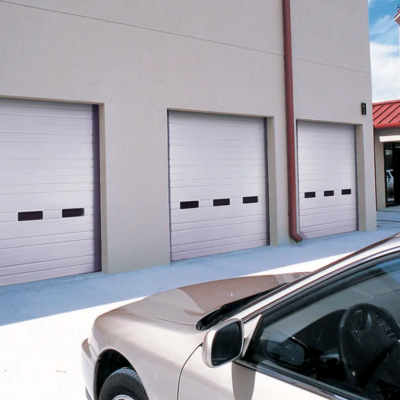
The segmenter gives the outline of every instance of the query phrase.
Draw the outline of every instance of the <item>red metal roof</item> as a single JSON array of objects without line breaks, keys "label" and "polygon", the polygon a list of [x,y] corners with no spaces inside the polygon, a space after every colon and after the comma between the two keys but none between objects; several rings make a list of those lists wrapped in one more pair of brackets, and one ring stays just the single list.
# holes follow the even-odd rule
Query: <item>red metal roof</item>
[{"label": "red metal roof", "polygon": [[377,129],[389,128],[400,127],[400,100],[391,100],[393,101],[388,101],[376,103],[373,104],[373,120],[374,128]]}]

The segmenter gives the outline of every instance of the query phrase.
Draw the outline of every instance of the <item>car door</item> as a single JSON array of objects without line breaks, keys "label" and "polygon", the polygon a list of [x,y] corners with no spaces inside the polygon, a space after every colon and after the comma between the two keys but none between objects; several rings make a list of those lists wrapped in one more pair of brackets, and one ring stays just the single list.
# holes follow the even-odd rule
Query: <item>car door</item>
[{"label": "car door", "polygon": [[296,294],[289,299],[284,299],[245,322],[245,326],[253,325],[255,317],[259,319],[249,341],[249,345],[241,359],[217,368],[208,368],[202,360],[202,347],[197,348],[183,368],[178,395],[178,400],[210,399],[233,400],[254,400],[311,399],[330,398],[386,400],[400,397],[400,343],[400,260],[397,252],[335,274]]}]

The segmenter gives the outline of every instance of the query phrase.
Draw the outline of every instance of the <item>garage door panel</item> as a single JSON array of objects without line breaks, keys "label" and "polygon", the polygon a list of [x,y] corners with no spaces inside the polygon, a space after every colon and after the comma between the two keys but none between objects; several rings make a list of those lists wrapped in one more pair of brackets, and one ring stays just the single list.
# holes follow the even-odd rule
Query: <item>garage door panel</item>
[{"label": "garage door panel", "polygon": [[15,185],[15,184],[4,186],[0,186],[0,195],[4,195],[9,194],[9,195],[18,194],[39,193],[43,194],[47,193],[64,192],[68,193],[72,192],[76,192],[85,191],[93,192],[95,185],[94,183],[67,183],[63,184],[49,184]]},{"label": "garage door panel", "polygon": [[249,177],[241,178],[237,177],[238,178],[230,178],[221,179],[223,178],[205,179],[196,179],[178,180],[174,180],[171,184],[171,188],[194,187],[214,186],[217,185],[224,186],[228,186],[232,185],[234,186],[239,185],[243,185],[247,186],[248,184],[252,184],[256,185],[260,181],[259,177]]},{"label": "garage door panel", "polygon": [[320,159],[322,164],[326,160],[334,160],[338,163],[341,161],[346,161],[347,163],[352,162],[355,158],[355,154],[353,153],[353,149],[333,149],[329,148],[321,149],[309,149],[303,148],[305,149],[299,149],[298,154],[299,160],[306,159],[311,159],[317,163]]},{"label": "garage door panel", "polygon": [[90,264],[77,265],[68,267],[52,268],[44,270],[40,270],[26,273],[16,274],[1,277],[2,285],[18,284],[23,283],[45,279],[59,278],[78,274],[82,274],[95,272],[101,270],[100,264],[88,263]]},{"label": "garage door panel", "polygon": [[189,258],[200,257],[234,251],[243,250],[261,247],[266,245],[265,239],[255,241],[243,242],[235,244],[227,244],[220,246],[210,246],[205,249],[200,249],[183,252],[175,252],[173,256],[173,261],[177,261]]},{"label": "garage door panel", "polygon": [[266,172],[263,168],[254,169],[253,173],[250,169],[240,169],[239,171],[217,170],[215,168],[211,171],[207,172],[195,172],[189,173],[185,172],[179,173],[170,173],[172,182],[177,182],[185,180],[191,180],[214,179],[231,179],[252,178],[254,177],[263,179],[265,180],[266,176]]},{"label": "garage door panel", "polygon": [[[71,210],[71,207],[62,207],[64,208],[44,209],[40,210],[36,209],[36,211],[43,211],[43,220],[48,219],[63,218],[63,210]],[[0,221],[3,216],[7,215],[10,217],[1,222],[18,222],[18,216],[19,212],[27,212],[27,207],[28,206],[19,207],[19,211],[8,212],[4,213],[0,212]],[[73,209],[81,209],[83,208],[83,212],[85,216],[91,216],[100,214],[100,207],[74,207]],[[35,209],[34,207],[28,207],[28,211],[34,211]]]},{"label": "garage door panel", "polygon": [[42,211],[59,209],[57,210],[67,209],[84,208],[86,213],[87,207],[100,207],[100,199],[90,192],[74,192],[75,196],[70,193],[63,193],[61,197],[59,193],[46,193],[46,197],[43,201],[38,194],[24,195],[18,195],[22,199],[18,199],[21,203],[12,202],[13,195],[4,195],[0,196],[0,213],[6,212],[7,213],[12,212],[16,213],[26,211]]},{"label": "garage door panel", "polygon": [[336,226],[332,224],[327,226],[326,225],[325,229],[317,230],[310,228],[309,229],[311,230],[307,231],[307,230],[303,233],[302,234],[305,240],[306,239],[310,239],[320,237],[337,234],[344,233],[353,232],[357,230],[358,229],[357,224],[346,225],[344,224],[337,224]]},{"label": "garage door panel", "polygon": [[356,195],[354,194],[352,195],[342,196],[334,198],[335,197],[325,197],[321,195],[315,198],[304,198],[304,196],[301,196],[299,201],[300,207],[300,215],[302,210],[317,209],[330,207],[350,205],[356,207]]},{"label": "garage door panel", "polygon": [[94,178],[99,178],[94,168],[90,166],[81,168],[70,168],[54,167],[50,168],[46,167],[34,167],[3,167],[2,169],[8,177],[16,177],[21,178],[28,177],[28,179],[32,179],[34,177],[40,178],[41,177],[45,177],[80,176],[90,176]]},{"label": "garage door panel", "polygon": [[89,240],[100,239],[101,235],[100,230],[94,231],[76,232],[59,234],[43,236],[38,236],[1,240],[0,243],[0,250],[4,249],[8,249],[21,247],[26,246],[32,246],[48,244],[54,243],[73,242],[84,240]]},{"label": "garage door panel", "polygon": [[77,257],[65,258],[58,260],[43,261],[35,263],[22,264],[18,265],[14,265],[6,267],[2,267],[0,270],[0,276],[4,277],[16,274],[32,273],[40,271],[45,271],[50,269],[57,268],[58,269],[84,265],[95,264],[100,265],[100,254],[93,254],[91,255]]},{"label": "garage door panel", "polygon": [[[264,123],[262,119],[243,117],[171,112],[169,120],[170,166],[171,248],[172,260],[205,255],[209,247],[209,254],[243,248],[243,244],[253,240],[247,236],[258,235],[252,244],[266,245],[268,241],[267,229],[268,219],[266,196],[265,140]],[[182,244],[191,248],[181,248]]]},{"label": "garage door panel", "polygon": [[185,112],[173,111],[169,111],[169,121],[170,125],[182,125],[186,124],[192,127],[196,125],[200,125],[202,126],[206,125],[215,126],[237,126],[245,128],[254,127],[258,127],[262,126],[262,119],[250,117],[229,115]]},{"label": "garage door panel", "polygon": [[299,144],[299,151],[307,151],[311,149],[313,149],[316,151],[322,151],[328,148],[337,151],[344,150],[348,150],[349,147],[352,147],[352,142],[350,141],[343,142],[337,143],[334,141],[330,142],[316,142],[318,143],[313,142],[303,143]]},{"label": "garage door panel", "polygon": [[62,135],[40,134],[18,133],[20,134],[12,133],[2,133],[0,136],[0,143],[12,142],[13,143],[63,143],[69,144],[73,143],[80,144],[91,144],[96,142],[96,138],[92,135]]},{"label": "garage door panel", "polygon": [[60,175],[62,176],[53,175],[37,176],[39,175],[25,176],[0,176],[0,187],[4,185],[21,185],[25,186],[34,185],[51,184],[55,185],[57,184],[61,185],[73,183],[74,184],[78,183],[79,184],[85,183],[86,184],[97,182],[99,182],[99,177],[88,174],[89,175]]},{"label": "garage door panel", "polygon": [[179,244],[198,242],[205,241],[209,241],[233,237],[243,237],[256,234],[266,234],[266,224],[264,220],[260,222],[254,222],[235,224],[228,226],[220,226],[205,228],[171,232],[171,241],[173,246]]},{"label": "garage door panel", "polygon": [[333,180],[318,180],[301,182],[299,186],[300,193],[309,192],[314,192],[316,187],[322,189],[321,191],[322,195],[324,191],[335,191],[335,197],[341,195],[341,190],[346,190],[351,189],[355,190],[355,184],[354,179],[344,178],[343,179]]},{"label": "garage door panel", "polygon": [[[264,209],[268,209],[267,196],[265,195],[257,196],[257,203],[244,204],[246,205],[243,208],[243,197],[229,197],[230,203],[229,208],[239,206],[246,212],[251,209],[254,205],[259,204],[263,204]],[[214,206],[213,199],[203,199],[199,201],[199,209],[208,208],[210,211]],[[181,202],[176,201],[170,203],[171,207],[170,206],[171,212],[177,210],[181,210]],[[223,216],[228,207],[218,207],[219,213],[220,211]],[[198,209],[192,209],[194,215]]]},{"label": "garage door panel", "polygon": [[61,103],[30,101],[14,99],[0,99],[0,223],[0,286],[2,285],[58,276],[65,276],[71,273],[83,273],[97,271],[100,267],[100,256],[93,257],[94,254],[100,254],[100,218],[98,120],[97,108],[92,105],[67,104]]},{"label": "garage door panel", "polygon": [[315,147],[313,146],[319,147],[327,145],[339,145],[343,144],[352,145],[353,139],[349,135],[348,131],[337,133],[335,133],[333,137],[327,137],[319,133],[321,132],[312,132],[303,130],[303,132],[306,132],[306,136],[302,139],[300,144],[299,142],[299,148],[310,147]]},{"label": "garage door panel", "polygon": [[301,121],[298,125],[298,180],[300,233],[303,238],[309,238],[344,232],[357,229],[357,192],[356,169],[355,132],[354,126],[334,124],[305,122]]},{"label": "garage door panel", "polygon": [[229,127],[225,127],[218,129],[211,127],[208,130],[203,127],[198,127],[195,129],[188,131],[187,126],[179,127],[174,127],[174,136],[171,137],[169,141],[170,145],[174,146],[193,146],[220,147],[225,145],[236,147],[242,145],[252,147],[259,145],[263,146],[263,129],[251,129],[243,130],[243,128]]},{"label": "garage door panel", "polygon": [[1,223],[0,240],[28,237],[36,237],[48,235],[69,233],[74,232],[78,232],[95,231],[100,229],[100,223],[97,215],[88,215],[88,216],[73,218],[62,218],[56,224],[54,221],[45,219],[33,221],[13,222],[7,222]]},{"label": "garage door panel", "polygon": [[196,174],[211,174],[215,173],[226,174],[233,174],[233,176],[240,176],[240,174],[244,174],[252,176],[254,174],[265,174],[266,172],[265,166],[263,162],[258,161],[258,164],[252,165],[251,164],[245,165],[241,164],[237,165],[217,165],[217,169],[215,164],[210,165],[206,165],[202,164],[198,165],[180,165],[170,166],[170,175],[172,180],[176,175],[185,174],[190,176]]},{"label": "garage door panel", "polygon": [[171,160],[178,159],[185,159],[218,160],[238,160],[251,158],[255,160],[263,160],[265,151],[261,146],[260,148],[254,147],[242,147],[238,146],[237,148],[227,147],[223,149],[223,156],[221,153],[222,149],[211,149],[199,148],[194,149],[189,153],[188,148],[175,148],[171,149],[170,154]]},{"label": "garage door panel", "polygon": [[252,185],[241,185],[234,188],[230,185],[219,187],[220,186],[199,187],[171,188],[171,201],[187,201],[194,200],[228,198],[235,196],[245,197],[258,196],[265,196],[266,192],[265,186],[261,184],[254,184]]},{"label": "garage door panel", "polygon": [[353,168],[351,171],[353,172],[344,171],[342,174],[339,170],[336,174],[329,173],[325,174],[321,173],[306,173],[302,175],[302,182],[315,181],[331,181],[337,179],[337,176],[340,174],[341,179],[349,179],[353,181],[354,181],[355,167],[353,171]]},{"label": "garage door panel", "polygon": [[242,217],[260,215],[266,215],[267,205],[264,201],[263,203],[248,204],[244,208],[242,204],[219,207],[202,207],[190,210],[172,209],[171,212],[171,217],[173,218],[174,224],[178,224],[187,222],[206,221],[211,221],[220,218],[222,219],[236,217]]},{"label": "garage door panel", "polygon": [[[25,105],[17,104],[4,104],[4,101],[0,110],[0,115],[7,115],[21,117],[41,117],[47,120],[50,118],[65,118],[72,119],[70,118],[87,119],[93,120],[93,106],[90,105],[87,109],[79,108],[74,109],[70,109],[60,106],[60,108],[50,107],[36,107],[31,105],[35,104],[32,102]],[[19,117],[18,122],[22,121]]]},{"label": "garage door panel", "polygon": [[97,238],[96,240],[85,240],[74,242],[49,244],[45,245],[38,245],[31,248],[27,246],[19,248],[16,256],[15,249],[6,249],[0,250],[0,268],[9,266],[55,260],[89,255],[100,254],[100,242]]},{"label": "garage door panel", "polygon": [[[248,159],[243,158],[239,159],[210,159],[207,161],[207,165],[216,167],[231,166],[239,167],[254,166],[264,166],[262,161],[258,159]],[[200,166],[204,165],[204,160],[200,159],[170,159],[170,165],[174,167],[175,166]]]},{"label": "garage door panel", "polygon": [[[43,159],[23,158],[18,157],[14,158],[8,158],[0,159],[0,168],[8,173],[10,171],[15,167],[20,168],[67,168],[71,165],[71,160],[63,159]],[[73,170],[76,168],[97,168],[98,170],[98,165],[95,160],[91,159],[79,159],[73,161]]]},{"label": "garage door panel", "polygon": [[303,132],[307,133],[307,138],[310,133],[320,134],[319,135],[323,132],[329,134],[328,139],[333,135],[339,135],[342,133],[350,133],[354,132],[354,126],[346,124],[331,123],[312,121],[298,121],[298,127],[302,129]]},{"label": "garage door panel", "polygon": [[9,115],[1,115],[0,122],[0,133],[27,133],[50,134],[54,135],[61,134],[75,135],[78,133],[84,135],[92,135],[94,131],[94,128],[97,128],[97,122],[91,119],[81,118],[64,118],[44,117],[40,117]]},{"label": "garage door panel", "polygon": [[[334,223],[344,222],[355,219],[357,216],[357,210],[343,210],[334,212],[328,209],[323,213],[311,215],[300,216],[300,223],[303,229],[313,226],[318,225],[322,225]],[[316,216],[318,216],[318,220],[316,220]]]},{"label": "garage door panel", "polygon": [[[212,247],[220,248],[224,246],[229,246],[229,245],[254,242],[258,242],[265,243],[265,233],[249,235],[245,237],[233,237],[225,238],[217,240],[188,243],[183,244],[174,246],[174,253],[181,253],[194,250],[207,250],[207,248],[214,248]],[[262,244],[262,246],[266,244]]]},{"label": "garage door panel", "polygon": [[335,167],[338,172],[343,173],[350,173],[350,171],[356,171],[355,164],[353,159],[349,160],[343,160],[340,164],[334,161],[336,160],[326,160],[322,163],[320,159],[302,159],[302,173],[306,174],[319,173],[328,174],[332,174],[332,171]]},{"label": "garage door panel", "polygon": [[182,231],[182,232],[186,230],[190,231],[194,229],[203,228],[222,226],[229,226],[237,224],[255,222],[262,222],[264,225],[267,220],[267,214],[259,214],[259,215],[239,217],[224,218],[220,218],[216,220],[194,221],[174,224],[171,228],[171,232],[178,231]]},{"label": "garage door panel", "polygon": [[58,158],[71,160],[78,159],[91,159],[93,156],[93,150],[95,146],[92,144],[75,144],[53,143],[33,143],[23,144],[3,142],[0,148],[0,158],[27,158],[50,159]]},{"label": "garage door panel", "polygon": [[354,204],[353,202],[343,205],[337,205],[328,207],[322,206],[324,207],[317,207],[305,209],[305,208],[301,209],[300,213],[300,217],[310,215],[314,215],[323,214],[328,210],[329,212],[346,211],[355,210],[357,213],[357,208]]},{"label": "garage door panel", "polygon": [[[37,108],[49,110],[55,109],[62,110],[73,110],[81,112],[92,113],[95,111],[95,106],[91,104],[76,103],[49,101],[42,100],[40,101],[23,99],[9,98],[1,98],[1,104],[2,108],[11,106],[20,108],[22,114],[28,112],[30,108]],[[28,110],[25,110],[26,107]]]}]

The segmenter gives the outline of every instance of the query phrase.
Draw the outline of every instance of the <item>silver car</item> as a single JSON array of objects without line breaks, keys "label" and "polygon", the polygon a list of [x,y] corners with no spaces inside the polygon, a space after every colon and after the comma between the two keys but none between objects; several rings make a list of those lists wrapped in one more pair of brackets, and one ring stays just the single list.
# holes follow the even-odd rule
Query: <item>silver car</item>
[{"label": "silver car", "polygon": [[400,399],[400,393],[400,250],[400,238],[396,236],[364,249],[313,273],[270,275],[231,279],[190,286],[154,295],[104,314],[95,321],[91,335],[83,344],[82,360],[88,398],[94,400],[177,400],[219,399],[223,400],[342,399]]}]

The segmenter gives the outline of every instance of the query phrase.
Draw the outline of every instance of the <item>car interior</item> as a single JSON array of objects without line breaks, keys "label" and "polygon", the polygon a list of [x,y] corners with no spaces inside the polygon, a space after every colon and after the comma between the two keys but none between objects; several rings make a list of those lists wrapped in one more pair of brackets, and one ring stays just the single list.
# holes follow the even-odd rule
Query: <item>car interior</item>
[{"label": "car interior", "polygon": [[385,261],[368,266],[342,278],[336,278],[331,282],[272,313],[266,314],[262,319],[245,358],[262,369],[274,368],[322,388],[338,389],[352,397],[359,397],[371,399],[389,399],[400,398],[400,259],[391,257]]}]

